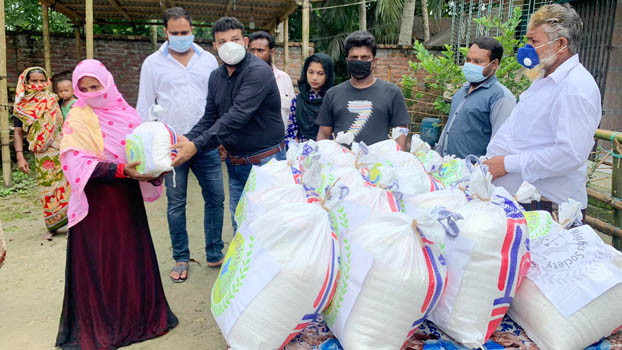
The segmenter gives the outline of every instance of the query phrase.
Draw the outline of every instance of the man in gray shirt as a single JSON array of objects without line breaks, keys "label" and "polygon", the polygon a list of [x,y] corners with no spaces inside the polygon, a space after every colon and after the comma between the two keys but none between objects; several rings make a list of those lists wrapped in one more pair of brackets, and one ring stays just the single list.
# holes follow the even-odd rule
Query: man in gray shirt
[{"label": "man in gray shirt", "polygon": [[503,46],[495,39],[488,37],[480,37],[473,42],[469,49],[463,69],[467,82],[453,97],[448,122],[442,132],[441,137],[435,149],[442,155],[454,155],[460,158],[464,158],[469,155],[482,156],[486,154],[486,149],[492,137],[507,118],[516,104],[516,100],[510,91],[497,80],[495,74],[503,54]]},{"label": "man in gray shirt", "polygon": [[395,140],[404,151],[406,146],[406,134],[410,119],[401,89],[394,84],[376,78],[373,73],[376,62],[376,47],[373,35],[365,31],[356,31],[345,39],[344,46],[350,79],[328,90],[323,100],[316,123],[319,127],[317,140],[329,139],[341,132],[349,132],[354,135],[355,142],[364,142],[369,145],[388,139],[393,129],[397,127],[406,130]]}]

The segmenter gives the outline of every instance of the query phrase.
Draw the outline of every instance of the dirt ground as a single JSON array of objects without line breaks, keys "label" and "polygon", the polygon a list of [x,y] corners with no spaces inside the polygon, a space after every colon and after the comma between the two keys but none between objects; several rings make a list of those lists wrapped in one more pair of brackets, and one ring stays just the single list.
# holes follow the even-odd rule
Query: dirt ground
[{"label": "dirt ground", "polygon": [[[66,249],[65,234],[58,234],[52,242],[42,240],[45,228],[36,192],[25,195],[13,196],[9,198],[0,198],[0,215],[7,243],[7,258],[4,267],[0,269],[0,350],[18,349],[31,350],[44,350],[53,349],[58,327],[63,298]],[[203,226],[203,203],[200,188],[193,175],[188,184],[187,217],[191,257],[201,264],[190,262],[190,277],[185,283],[173,284],[167,275],[174,264],[166,216],[166,196],[153,203],[146,204],[150,227],[156,251],[165,292],[170,306],[179,319],[179,325],[167,335],[124,348],[131,350],[146,350],[227,349],[224,340],[211,314],[209,306],[211,288],[219,270],[206,267],[205,260]],[[227,197],[225,204],[223,235],[226,250],[232,237]]]}]

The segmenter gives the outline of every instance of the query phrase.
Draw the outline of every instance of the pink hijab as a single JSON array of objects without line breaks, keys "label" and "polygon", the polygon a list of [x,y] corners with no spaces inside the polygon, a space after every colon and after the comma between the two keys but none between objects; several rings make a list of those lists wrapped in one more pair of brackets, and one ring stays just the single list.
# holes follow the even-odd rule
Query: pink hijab
[{"label": "pink hijab", "polygon": [[[126,163],[125,148],[125,136],[131,133],[133,129],[141,123],[141,119],[137,111],[125,101],[115,85],[113,77],[101,62],[90,58],[79,63],[73,71],[72,80],[75,95],[78,99],[68,115],[63,130],[63,137],[61,143],[61,164],[66,177],[72,188],[68,212],[69,222],[68,227],[74,226],[87,216],[89,206],[84,189],[92,173],[99,162]],[[79,90],[78,81],[85,76],[93,77],[99,81],[104,89],[94,92],[84,93]],[[150,182],[140,181],[144,201],[155,201],[161,194],[162,190],[161,186],[153,186]]]}]

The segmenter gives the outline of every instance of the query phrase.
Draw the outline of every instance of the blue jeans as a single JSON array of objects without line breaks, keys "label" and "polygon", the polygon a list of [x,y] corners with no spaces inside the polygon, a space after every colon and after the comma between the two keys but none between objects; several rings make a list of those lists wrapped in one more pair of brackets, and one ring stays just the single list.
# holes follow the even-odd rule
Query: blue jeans
[{"label": "blue jeans", "polygon": [[[229,191],[230,199],[229,197],[232,224],[234,235],[237,231],[237,224],[235,221],[235,212],[247,180],[253,166],[249,164],[243,165],[232,165],[228,156],[226,159],[227,170],[229,179]],[[262,159],[260,163],[255,165],[261,166],[267,163],[272,159],[281,160],[286,160],[286,152],[284,146],[282,149],[279,145],[280,151],[275,154]],[[268,150],[262,150],[255,153],[256,154],[262,153]],[[253,154],[247,156],[253,156]]]},{"label": "blue jeans", "polygon": [[176,262],[188,262],[190,257],[188,245],[188,235],[186,227],[186,208],[188,175],[190,168],[195,175],[201,187],[204,201],[204,226],[206,258],[208,262],[216,262],[224,258],[223,249],[222,231],[224,212],[224,189],[221,164],[218,150],[214,149],[203,153],[198,153],[187,162],[175,168],[175,175],[176,187],[173,187],[173,172],[168,173],[165,178],[168,202],[167,215],[173,250],[173,257]]}]

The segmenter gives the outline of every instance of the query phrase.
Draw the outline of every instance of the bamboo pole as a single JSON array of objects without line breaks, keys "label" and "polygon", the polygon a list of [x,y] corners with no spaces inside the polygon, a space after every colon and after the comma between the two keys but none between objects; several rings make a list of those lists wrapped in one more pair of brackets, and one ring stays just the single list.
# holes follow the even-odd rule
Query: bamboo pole
[{"label": "bamboo pole", "polygon": [[284,21],[283,22],[283,52],[284,56],[283,59],[284,65],[284,69],[283,69],[287,74],[289,71],[289,34],[288,17],[285,17]]},{"label": "bamboo pole", "polygon": [[359,30],[367,31],[366,12],[366,3],[362,0],[359,5],[358,11],[359,13]]},{"label": "bamboo pole", "polygon": [[49,10],[48,5],[42,3],[42,26],[43,36],[44,58],[44,66],[49,78],[53,76],[51,65],[51,57],[50,40],[49,17]]},{"label": "bamboo pole", "polygon": [[310,0],[303,0],[302,11],[302,50],[301,57],[304,61],[309,55],[309,27],[310,5]]},{"label": "bamboo pole", "polygon": [[152,51],[157,51],[158,47],[157,39],[158,39],[157,25],[153,24],[155,25],[151,25],[151,37]]},{"label": "bamboo pole", "polygon": [[0,1],[0,6],[0,134],[2,161],[2,168],[4,184],[7,187],[11,186],[11,164],[9,144],[9,126],[8,103],[7,72],[7,59],[6,55],[7,51],[5,25],[5,18],[4,1]]},{"label": "bamboo pole", "polygon": [[94,58],[94,53],[93,30],[93,0],[85,0],[85,25],[86,47],[86,59],[90,59]]},{"label": "bamboo pole", "polygon": [[[622,152],[620,152],[621,148],[615,146],[619,146],[622,142],[618,142],[616,138],[615,141],[612,145],[612,152],[614,157],[612,167],[612,198],[622,198],[622,165],[621,159],[615,159],[615,156],[621,156]],[[614,226],[619,228],[622,227],[622,209],[615,206],[613,212]],[[612,242],[612,246],[622,252],[622,235],[614,236]]]},{"label": "bamboo pole", "polygon": [[588,196],[606,204],[611,207],[618,210],[622,210],[622,201],[616,200],[618,201],[615,200],[610,196],[604,193],[602,193],[591,188],[587,188],[587,190]]},{"label": "bamboo pole", "polygon": [[[590,216],[586,216],[585,223],[589,225],[599,231],[605,234],[613,237],[613,240],[618,240],[622,239],[622,229],[613,225],[607,223],[601,220],[594,218]],[[621,248],[613,246],[619,250]]]},{"label": "bamboo pole", "polygon": [[618,132],[600,129],[597,129],[597,130],[594,137],[598,139],[610,141],[611,137],[615,135],[614,139],[622,143],[622,132]]},{"label": "bamboo pole", "polygon": [[80,62],[82,57],[81,40],[81,35],[79,26],[77,24],[74,26],[75,46],[75,51],[76,65]]}]

